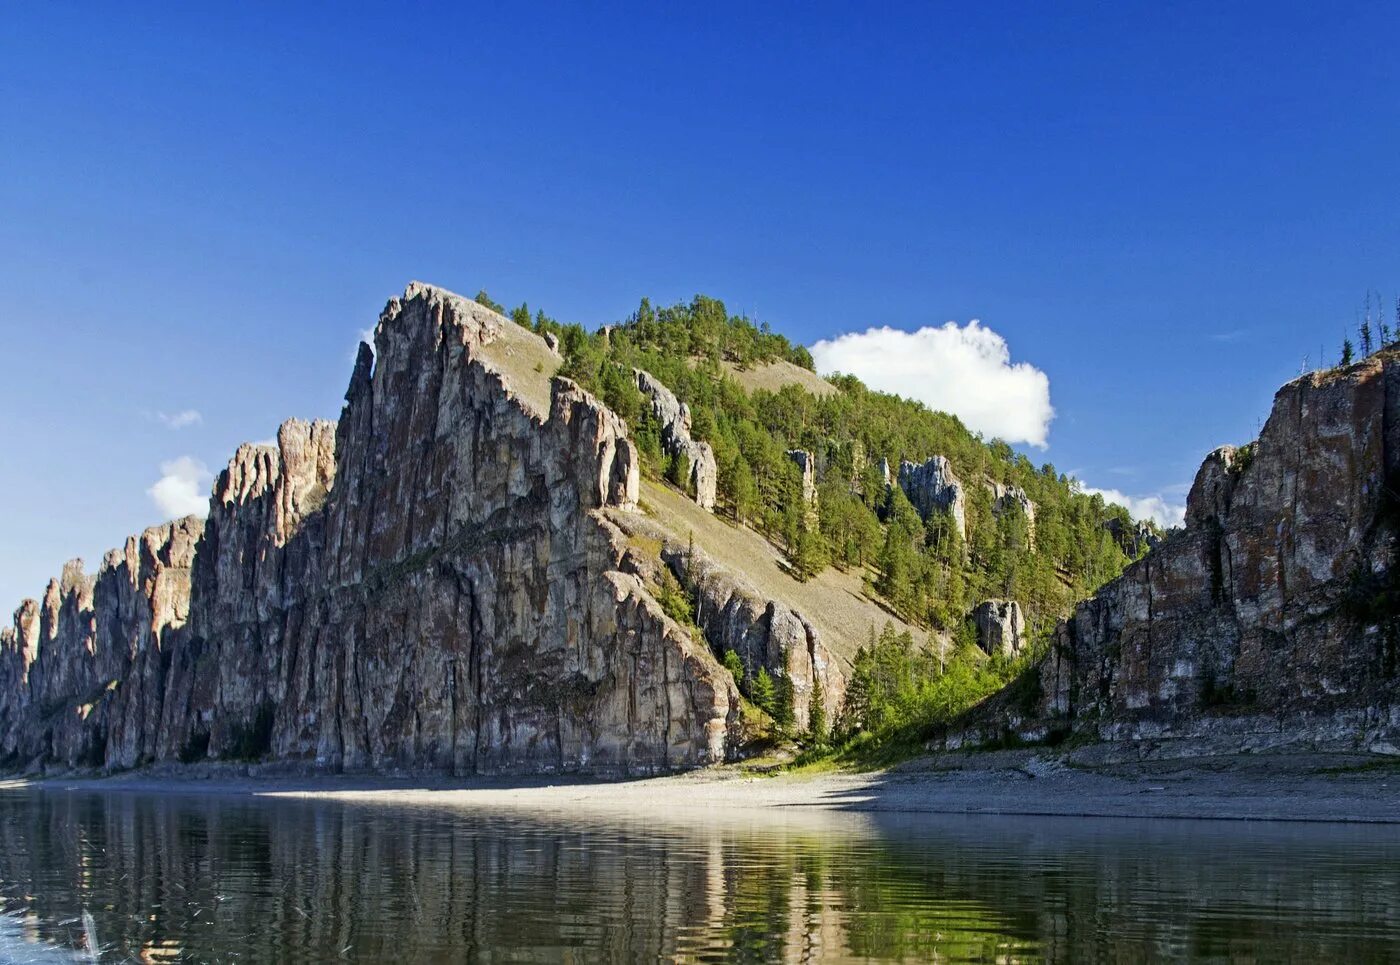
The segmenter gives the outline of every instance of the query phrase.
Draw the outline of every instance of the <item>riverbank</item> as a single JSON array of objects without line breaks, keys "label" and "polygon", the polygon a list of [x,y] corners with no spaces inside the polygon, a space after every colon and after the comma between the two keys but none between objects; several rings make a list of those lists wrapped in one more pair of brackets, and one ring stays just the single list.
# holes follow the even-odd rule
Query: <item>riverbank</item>
[{"label": "riverbank", "polygon": [[761,775],[740,767],[719,767],[672,776],[608,782],[555,777],[453,779],[448,777],[299,775],[227,766],[138,771],[109,777],[57,777],[0,782],[0,790],[39,787],[49,790],[238,795],[333,799],[371,803],[493,809],[619,811],[633,814],[704,810],[817,810],[821,811],[998,814],[1103,817],[1400,823],[1400,759],[1376,755],[1248,755],[1093,765],[1068,757],[1021,750],[933,756],[875,773],[826,772]]}]

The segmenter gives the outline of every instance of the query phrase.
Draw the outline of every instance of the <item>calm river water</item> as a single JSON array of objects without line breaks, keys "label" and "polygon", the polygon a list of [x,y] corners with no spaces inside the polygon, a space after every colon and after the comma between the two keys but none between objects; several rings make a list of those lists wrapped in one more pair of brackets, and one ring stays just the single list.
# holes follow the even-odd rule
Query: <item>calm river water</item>
[{"label": "calm river water", "polygon": [[1137,962],[1147,960],[1400,962],[1400,835],[1395,828],[1190,822],[756,812],[635,817],[475,811],[326,801],[32,790],[0,793],[0,961],[86,961],[86,933],[96,934],[101,961],[350,961],[403,963],[469,961],[994,961]]}]

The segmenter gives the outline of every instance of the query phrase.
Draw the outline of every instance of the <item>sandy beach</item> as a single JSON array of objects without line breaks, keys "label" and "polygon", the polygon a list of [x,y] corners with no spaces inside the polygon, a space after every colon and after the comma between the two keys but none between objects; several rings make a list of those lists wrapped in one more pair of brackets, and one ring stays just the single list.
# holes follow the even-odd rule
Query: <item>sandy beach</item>
[{"label": "sandy beach", "polygon": [[457,808],[664,814],[728,811],[884,812],[1371,823],[1400,823],[1400,759],[1370,755],[1245,755],[1103,765],[1021,751],[932,756],[876,773],[829,772],[759,775],[738,767],[713,768],[671,776],[617,781],[591,781],[562,777],[456,779],[408,775],[374,776],[276,774],[231,767],[134,772],[108,777],[53,777],[3,782],[0,789],[43,788],[50,791],[240,795],[331,799],[369,803]]}]

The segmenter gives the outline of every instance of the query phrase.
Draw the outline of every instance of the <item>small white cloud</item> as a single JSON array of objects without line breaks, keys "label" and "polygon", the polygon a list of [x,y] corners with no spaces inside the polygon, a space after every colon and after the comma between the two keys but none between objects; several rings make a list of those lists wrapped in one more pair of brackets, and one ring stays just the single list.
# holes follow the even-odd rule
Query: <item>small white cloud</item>
[{"label": "small white cloud", "polygon": [[192,409],[187,409],[176,413],[170,414],[163,412],[155,412],[156,419],[170,429],[177,430],[202,423],[202,415],[199,411]]},{"label": "small white cloud", "polygon": [[1179,503],[1170,502],[1161,494],[1141,496],[1130,496],[1116,489],[1102,489],[1091,487],[1083,487],[1082,491],[1087,494],[1098,494],[1108,503],[1116,504],[1128,510],[1135,519],[1151,518],[1164,527],[1182,526],[1184,522],[1185,506]]},{"label": "small white cloud", "polygon": [[818,342],[810,348],[819,371],[853,374],[871,387],[921,401],[932,409],[954,413],[973,431],[1011,443],[1024,442],[1044,449],[1054,411],[1050,402],[1048,375],[1026,362],[1011,363],[1008,343],[1001,335],[974,320],[962,327],[953,322],[909,332],[883,326]]},{"label": "small white cloud", "polygon": [[1242,340],[1250,333],[1246,330],[1242,329],[1234,329],[1213,333],[1208,336],[1211,341],[1222,343],[1234,343]]},{"label": "small white cloud", "polygon": [[208,512],[209,490],[213,477],[203,462],[188,456],[182,456],[174,460],[162,463],[160,469],[163,476],[146,492],[165,516],[173,518],[189,515],[204,515]]}]

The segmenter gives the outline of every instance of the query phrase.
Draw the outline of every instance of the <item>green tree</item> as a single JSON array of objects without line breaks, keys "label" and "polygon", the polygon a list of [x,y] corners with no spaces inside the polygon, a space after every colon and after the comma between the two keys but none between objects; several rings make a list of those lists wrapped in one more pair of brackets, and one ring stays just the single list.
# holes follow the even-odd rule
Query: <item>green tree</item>
[{"label": "green tree", "polygon": [[494,311],[499,314],[503,315],[507,314],[504,306],[492,300],[484,288],[479,290],[474,299],[477,303]]},{"label": "green tree", "polygon": [[684,451],[678,451],[671,456],[666,474],[667,480],[687,494],[692,494],[690,460]]},{"label": "green tree", "polygon": [[737,686],[742,684],[745,674],[742,660],[736,651],[732,649],[729,649],[724,652],[723,659],[723,664],[726,670],[730,672]]},{"label": "green tree", "polygon": [[758,498],[758,493],[753,471],[747,460],[740,456],[736,462],[733,480],[733,505],[735,518],[741,522],[754,519]]},{"label": "green tree", "polygon": [[1341,355],[1340,366],[1345,368],[1353,363],[1354,348],[1349,338],[1344,338]]},{"label": "green tree", "polygon": [[824,698],[824,692],[819,675],[814,672],[812,690],[809,703],[809,732],[813,740],[819,745],[824,744],[828,735],[828,728]]},{"label": "green tree", "polygon": [[775,684],[766,667],[761,667],[753,677],[750,686],[749,697],[756,706],[770,715],[774,715],[775,707]]},{"label": "green tree", "polygon": [[800,581],[804,582],[816,576],[826,566],[826,547],[820,532],[812,525],[804,512],[798,526],[798,531],[792,556],[792,574]]},{"label": "green tree", "polygon": [[785,673],[779,673],[774,680],[774,693],[772,714],[777,725],[784,730],[791,729],[795,722],[795,690],[790,676]]}]

